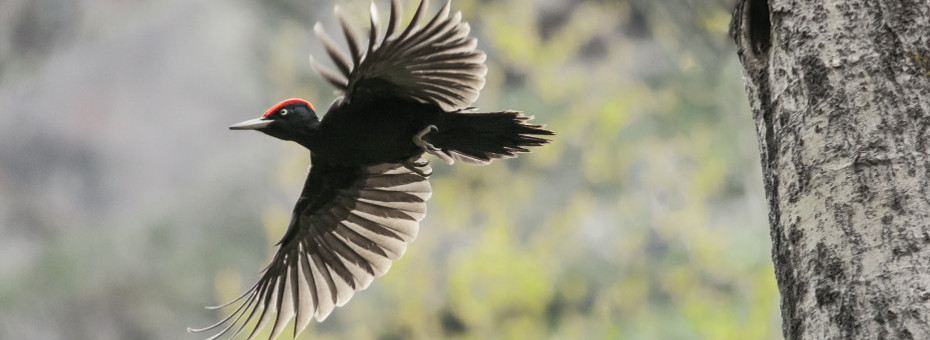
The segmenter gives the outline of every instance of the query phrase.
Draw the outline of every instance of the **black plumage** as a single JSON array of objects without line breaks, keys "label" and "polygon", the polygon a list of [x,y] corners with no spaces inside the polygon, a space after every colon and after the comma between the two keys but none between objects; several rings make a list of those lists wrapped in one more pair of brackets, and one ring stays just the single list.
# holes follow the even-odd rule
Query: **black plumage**
[{"label": "black plumage", "polygon": [[422,0],[409,25],[401,29],[399,1],[393,0],[386,34],[380,35],[374,3],[368,45],[364,50],[352,28],[339,16],[349,49],[348,55],[338,49],[318,23],[315,29],[338,71],[332,71],[311,62],[324,78],[342,92],[320,121],[310,103],[301,99],[288,99],[269,109],[262,117],[234,125],[230,129],[253,129],[281,139],[294,141],[310,149],[312,166],[294,210],[291,221],[272,261],[254,286],[230,303],[215,308],[236,305],[234,312],[218,323],[196,331],[220,330],[215,339],[235,328],[234,337],[252,320],[258,321],[249,339],[270,322],[274,325],[270,338],[276,338],[290,319],[295,318],[294,336],[313,319],[320,321],[389,269],[392,261],[400,257],[416,235],[432,190],[427,179],[431,171],[423,155],[426,151],[451,164],[456,160],[483,165],[497,158],[505,158],[546,143],[551,132],[538,125],[527,124],[528,117],[519,112],[471,113],[470,106],[484,84],[485,54],[477,49],[459,12],[451,16],[449,2],[422,27],[427,2]]}]

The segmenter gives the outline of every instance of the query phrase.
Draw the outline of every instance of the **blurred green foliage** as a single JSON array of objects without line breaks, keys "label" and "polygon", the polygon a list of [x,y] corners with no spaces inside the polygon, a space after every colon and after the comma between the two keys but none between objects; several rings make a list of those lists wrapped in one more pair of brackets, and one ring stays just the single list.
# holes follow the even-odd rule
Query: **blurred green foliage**
[{"label": "blurred green foliage", "polygon": [[[770,261],[755,137],[733,48],[727,38],[728,1],[513,1],[456,1],[452,7],[462,11],[489,57],[487,83],[476,105],[485,110],[516,109],[528,112],[557,133],[552,143],[531,153],[483,167],[434,163],[434,194],[417,240],[391,270],[321,324],[311,325],[301,339],[545,339],[763,339],[780,337],[777,290]],[[320,111],[332,99],[331,90],[302,63],[293,61],[293,49],[268,49],[267,64],[272,98],[304,94],[314,99]],[[270,179],[282,188],[300,187],[309,161],[306,151],[290,144],[281,150],[293,155]],[[280,22],[268,41],[269,46],[296,46],[311,37],[307,18],[294,16]],[[233,298],[256,274],[222,270],[217,276],[217,302]],[[287,223],[289,205],[273,205],[263,213],[268,245],[277,241]],[[340,4],[361,27],[367,27],[367,1],[348,1]],[[414,6],[404,0],[408,19]],[[330,9],[320,8],[316,14],[324,18]]]}]

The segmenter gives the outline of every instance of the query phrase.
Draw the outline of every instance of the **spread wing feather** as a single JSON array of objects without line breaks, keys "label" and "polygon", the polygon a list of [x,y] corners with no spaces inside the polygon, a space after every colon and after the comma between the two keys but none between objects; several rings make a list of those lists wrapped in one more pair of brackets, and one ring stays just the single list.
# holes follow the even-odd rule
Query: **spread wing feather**
[{"label": "spread wing feather", "polygon": [[231,338],[243,331],[250,322],[257,321],[255,328],[250,332],[249,339],[254,338],[266,325],[272,325],[271,339],[276,338],[291,319],[296,317],[294,336],[307,326],[312,318],[322,322],[337,306],[345,304],[355,292],[367,288],[374,278],[386,273],[392,262],[402,256],[407,246],[417,235],[419,221],[425,216],[426,203],[432,192],[426,175],[431,171],[426,161],[421,158],[414,165],[416,171],[400,163],[392,163],[363,167],[342,167],[321,163],[315,160],[289,226],[272,261],[264,271],[259,281],[241,296],[226,304],[211,309],[237,305],[233,312],[219,322],[206,328],[189,330],[195,332],[219,330],[211,339],[215,339],[229,332],[238,324]]},{"label": "spread wing feather", "polygon": [[381,37],[376,6],[372,3],[367,48],[363,50],[357,34],[337,9],[337,13],[348,47],[348,55],[340,49],[318,22],[314,29],[337,69],[331,70],[318,64],[311,55],[311,64],[324,78],[345,95],[346,102],[350,102],[354,94],[370,92],[394,95],[438,105],[447,111],[452,111],[466,107],[477,99],[480,89],[484,86],[487,69],[484,63],[487,55],[476,49],[476,39],[468,36],[470,29],[469,25],[461,20],[460,11],[450,16],[450,2],[422,27],[428,0],[421,1],[409,24],[401,31],[400,23],[401,8],[398,0],[393,0],[389,22],[385,34]]}]

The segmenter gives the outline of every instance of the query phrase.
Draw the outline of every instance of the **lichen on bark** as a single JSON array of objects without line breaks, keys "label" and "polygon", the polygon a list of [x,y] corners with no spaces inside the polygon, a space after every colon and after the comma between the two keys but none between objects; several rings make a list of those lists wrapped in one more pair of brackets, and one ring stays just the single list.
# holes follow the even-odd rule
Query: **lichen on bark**
[{"label": "lichen on bark", "polygon": [[859,0],[814,2],[778,0],[741,0],[735,9],[731,30],[744,71],[746,88],[756,125],[771,226],[772,254],[782,302],[783,334],[788,339],[930,339],[930,199],[930,159],[926,141],[930,135],[930,81],[927,50],[930,31],[930,0],[872,1]]}]

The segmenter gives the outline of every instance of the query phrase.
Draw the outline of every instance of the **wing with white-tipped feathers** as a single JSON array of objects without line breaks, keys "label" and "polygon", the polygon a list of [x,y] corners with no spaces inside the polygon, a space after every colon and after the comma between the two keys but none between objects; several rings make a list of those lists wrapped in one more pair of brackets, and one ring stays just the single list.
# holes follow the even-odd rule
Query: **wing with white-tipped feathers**
[{"label": "wing with white-tipped feathers", "polygon": [[427,162],[421,158],[409,167],[399,163],[349,168],[319,163],[315,160],[289,226],[273,259],[258,282],[240,297],[218,308],[234,305],[236,309],[228,316],[212,326],[191,331],[197,332],[220,330],[212,339],[218,338],[239,324],[232,337],[236,336],[253,320],[257,320],[257,324],[250,334],[249,340],[269,323],[273,324],[270,340],[276,338],[290,319],[296,318],[294,329],[295,336],[306,327],[312,318],[322,322],[337,306],[345,304],[355,292],[367,288],[374,278],[385,274],[393,261],[401,257],[407,246],[417,235],[419,222],[425,215],[427,200],[432,193],[427,177],[431,170]]},{"label": "wing with white-tipped feathers", "polygon": [[450,16],[450,2],[446,4],[429,22],[421,26],[426,9],[428,0],[422,0],[410,23],[401,31],[400,22],[401,10],[398,0],[393,0],[389,23],[383,37],[379,31],[377,10],[372,2],[369,38],[366,50],[361,46],[358,36],[345,19],[337,12],[349,50],[347,54],[340,50],[318,22],[314,29],[338,71],[334,71],[317,64],[311,56],[311,64],[326,80],[343,92],[349,103],[356,93],[372,93],[392,95],[438,105],[447,111],[452,111],[466,107],[476,100],[485,82],[486,67],[484,63],[487,55],[476,49],[476,39],[468,36],[470,29],[468,23],[462,22],[460,11]]}]

